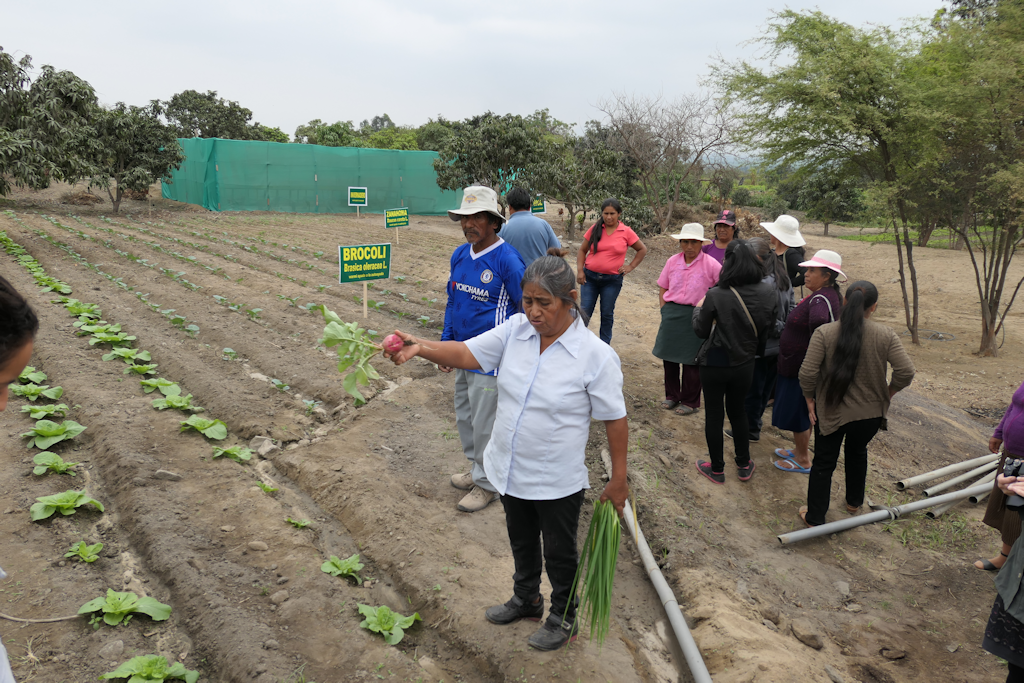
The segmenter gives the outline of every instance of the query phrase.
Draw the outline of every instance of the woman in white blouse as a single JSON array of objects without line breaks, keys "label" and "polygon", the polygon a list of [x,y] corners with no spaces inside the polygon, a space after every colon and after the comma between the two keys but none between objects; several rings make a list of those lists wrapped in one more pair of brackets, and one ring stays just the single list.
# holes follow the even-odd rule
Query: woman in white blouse
[{"label": "woman in white blouse", "polygon": [[577,636],[576,599],[571,590],[578,564],[577,541],[579,514],[589,479],[584,457],[591,419],[604,420],[614,469],[600,499],[611,501],[620,513],[627,496],[626,469],[627,425],[619,357],[612,348],[586,329],[586,316],[579,307],[575,273],[554,248],[526,268],[522,283],[522,312],[484,334],[462,342],[424,341],[396,331],[408,344],[391,358],[399,365],[417,355],[441,365],[467,369],[498,370],[498,405],[492,435],[484,455],[484,467],[489,480],[501,495],[515,564],[513,597],[504,604],[489,608],[484,616],[494,624],[508,624],[523,618],[539,621],[544,612],[540,591],[542,560],[552,587],[550,616],[528,642],[536,649],[556,650]]}]

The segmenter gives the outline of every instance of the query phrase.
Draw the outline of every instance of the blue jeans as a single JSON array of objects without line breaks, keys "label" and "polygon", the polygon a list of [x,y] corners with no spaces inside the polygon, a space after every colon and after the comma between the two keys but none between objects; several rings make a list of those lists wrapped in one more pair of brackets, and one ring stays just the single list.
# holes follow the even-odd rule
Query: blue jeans
[{"label": "blue jeans", "polygon": [[604,274],[584,269],[586,281],[582,287],[581,296],[581,306],[589,318],[595,310],[598,298],[600,296],[600,339],[610,345],[614,320],[614,311],[615,303],[623,285],[623,274]]}]

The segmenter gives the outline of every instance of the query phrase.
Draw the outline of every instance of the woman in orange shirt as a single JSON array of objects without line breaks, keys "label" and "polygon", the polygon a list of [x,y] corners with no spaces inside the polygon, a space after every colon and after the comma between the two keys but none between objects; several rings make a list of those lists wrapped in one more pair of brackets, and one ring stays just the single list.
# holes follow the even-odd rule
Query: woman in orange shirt
[{"label": "woman in orange shirt", "polygon": [[[600,296],[600,339],[610,345],[614,318],[614,306],[623,284],[623,275],[637,268],[647,254],[647,248],[632,229],[619,221],[622,211],[621,204],[613,197],[602,202],[602,221],[597,222],[586,232],[578,251],[577,264],[577,281],[581,286],[581,305],[588,318],[592,316]],[[626,250],[631,247],[635,250],[635,255],[629,265],[625,264]]]}]

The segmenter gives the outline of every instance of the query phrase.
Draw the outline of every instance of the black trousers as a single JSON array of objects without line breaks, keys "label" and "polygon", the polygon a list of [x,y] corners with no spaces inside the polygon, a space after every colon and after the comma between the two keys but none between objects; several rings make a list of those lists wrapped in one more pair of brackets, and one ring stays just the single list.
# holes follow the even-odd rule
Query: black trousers
[{"label": "black trousers", "polygon": [[777,372],[777,355],[766,358],[761,357],[755,358],[751,384],[745,402],[745,407],[750,435],[759,437],[763,425],[762,417],[769,400],[773,397]]},{"label": "black trousers", "polygon": [[507,528],[515,564],[514,583],[514,594],[526,602],[532,602],[540,593],[542,561],[552,588],[550,614],[552,621],[565,619],[571,623],[575,620],[577,600],[571,591],[579,560],[577,549],[577,536],[580,510],[584,499],[584,490],[563,498],[552,500],[528,500],[506,495],[500,496],[506,515]]},{"label": "black trousers", "polygon": [[1024,669],[1018,667],[1011,663],[1008,663],[1008,675],[1005,683],[1024,683]]},{"label": "black trousers", "polygon": [[859,507],[864,501],[867,470],[867,446],[879,429],[882,417],[849,422],[829,435],[821,435],[817,423],[814,428],[815,448],[808,484],[806,521],[816,526],[825,523],[825,515],[829,509],[832,477],[837,465],[840,449],[845,439],[845,464],[846,500],[849,505]]},{"label": "black trousers", "polygon": [[724,437],[723,430],[725,414],[728,414],[733,434],[735,461],[738,467],[746,467],[750,462],[749,447],[749,431],[745,405],[745,401],[751,382],[754,370],[754,359],[734,367],[722,367],[700,366],[700,374],[705,402],[705,433],[713,472],[724,472]]}]

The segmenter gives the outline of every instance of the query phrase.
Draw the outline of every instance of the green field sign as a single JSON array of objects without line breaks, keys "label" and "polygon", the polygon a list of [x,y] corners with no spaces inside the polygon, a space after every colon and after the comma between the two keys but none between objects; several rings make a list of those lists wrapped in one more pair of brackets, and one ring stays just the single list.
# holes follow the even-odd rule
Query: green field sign
[{"label": "green field sign", "polygon": [[532,199],[531,212],[533,214],[546,214],[546,207],[545,200],[540,197],[536,197]]},{"label": "green field sign", "polygon": [[409,225],[409,208],[398,208],[385,211],[386,224],[385,228],[395,228]]},{"label": "green field sign", "polygon": [[349,246],[339,246],[339,256],[340,268],[339,283],[363,282],[373,280],[390,278],[391,243],[381,244]]},{"label": "green field sign", "polygon": [[350,187],[348,189],[348,205],[360,207],[367,206],[368,196],[367,187]]}]

